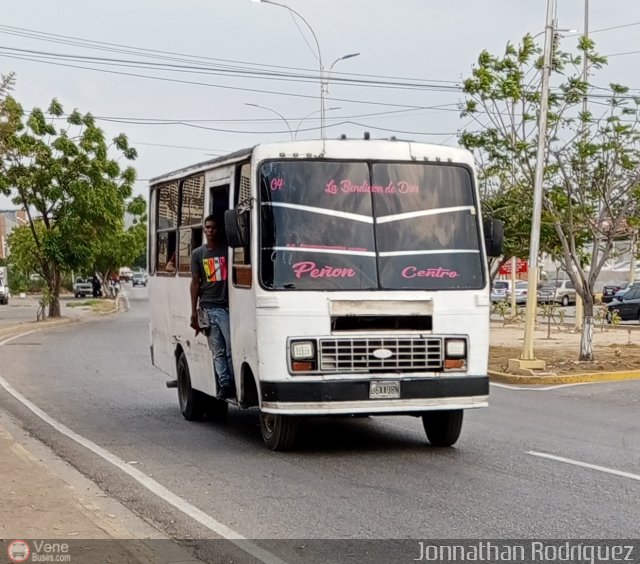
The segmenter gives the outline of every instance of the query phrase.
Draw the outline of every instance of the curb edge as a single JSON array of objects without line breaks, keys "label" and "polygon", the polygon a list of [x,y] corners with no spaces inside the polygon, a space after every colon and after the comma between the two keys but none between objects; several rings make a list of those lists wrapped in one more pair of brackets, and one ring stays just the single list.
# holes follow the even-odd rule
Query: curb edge
[{"label": "curb edge", "polygon": [[555,385],[579,383],[590,383],[627,380],[640,379],[640,370],[615,372],[593,373],[586,373],[567,375],[526,376],[509,374],[491,370],[487,370],[491,381],[510,384],[531,385]]}]

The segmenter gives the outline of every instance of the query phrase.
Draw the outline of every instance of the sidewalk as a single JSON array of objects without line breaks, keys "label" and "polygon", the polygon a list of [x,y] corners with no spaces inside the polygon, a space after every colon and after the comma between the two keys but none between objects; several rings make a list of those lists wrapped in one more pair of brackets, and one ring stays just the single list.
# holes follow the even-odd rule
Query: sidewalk
[{"label": "sidewalk", "polygon": [[[180,546],[170,541],[157,530],[106,494],[74,468],[57,456],[46,446],[32,437],[7,413],[0,409],[0,562],[6,562],[6,555],[15,555],[9,562],[31,561],[35,557],[45,557],[43,546],[33,541],[42,539],[69,544],[69,562],[158,563],[178,562],[183,563],[197,562]],[[0,327],[0,342],[29,330],[42,330],[65,323],[82,322],[82,318],[97,315],[90,309],[76,307],[63,309],[64,319],[37,323],[23,319],[13,324],[3,323]],[[20,556],[25,550],[31,555],[25,560]]]}]

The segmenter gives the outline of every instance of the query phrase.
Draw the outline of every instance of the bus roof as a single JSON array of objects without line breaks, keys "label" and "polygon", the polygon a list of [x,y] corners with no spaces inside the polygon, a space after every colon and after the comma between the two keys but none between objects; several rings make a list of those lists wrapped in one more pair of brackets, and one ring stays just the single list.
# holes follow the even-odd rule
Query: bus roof
[{"label": "bus roof", "polygon": [[253,148],[245,148],[234,152],[185,167],[150,179],[148,184],[153,185],[196,173],[210,169],[215,165],[221,164],[227,162],[232,162],[244,159],[251,155]]},{"label": "bus roof", "polygon": [[292,158],[361,159],[433,162],[437,161],[463,163],[473,167],[473,158],[470,152],[465,149],[454,147],[410,141],[379,139],[326,139],[324,140],[313,140],[291,141],[260,144],[250,148],[243,149],[158,176],[150,179],[149,184],[154,185],[208,170],[218,165],[234,162],[249,158],[253,154],[260,160],[266,158]]}]

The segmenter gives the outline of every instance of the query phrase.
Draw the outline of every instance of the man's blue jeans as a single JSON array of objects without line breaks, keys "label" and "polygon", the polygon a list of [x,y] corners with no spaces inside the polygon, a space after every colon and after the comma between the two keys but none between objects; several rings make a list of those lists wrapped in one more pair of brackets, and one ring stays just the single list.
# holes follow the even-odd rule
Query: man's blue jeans
[{"label": "man's blue jeans", "polygon": [[211,328],[208,338],[208,343],[213,355],[213,364],[220,386],[229,386],[234,387],[234,377],[231,354],[231,340],[230,333],[229,312],[227,308],[212,308],[206,310],[210,322]]}]

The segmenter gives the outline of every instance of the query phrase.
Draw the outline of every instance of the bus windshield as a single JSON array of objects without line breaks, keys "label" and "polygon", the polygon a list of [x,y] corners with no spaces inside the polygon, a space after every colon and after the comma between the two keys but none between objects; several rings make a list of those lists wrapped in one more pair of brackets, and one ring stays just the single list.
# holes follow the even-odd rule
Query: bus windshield
[{"label": "bus windshield", "polygon": [[471,171],[463,166],[440,163],[410,163],[343,161],[276,161],[264,162],[259,169],[261,225],[261,255],[260,273],[262,286],[271,289],[326,290],[416,290],[480,289],[484,284],[481,247]]}]

